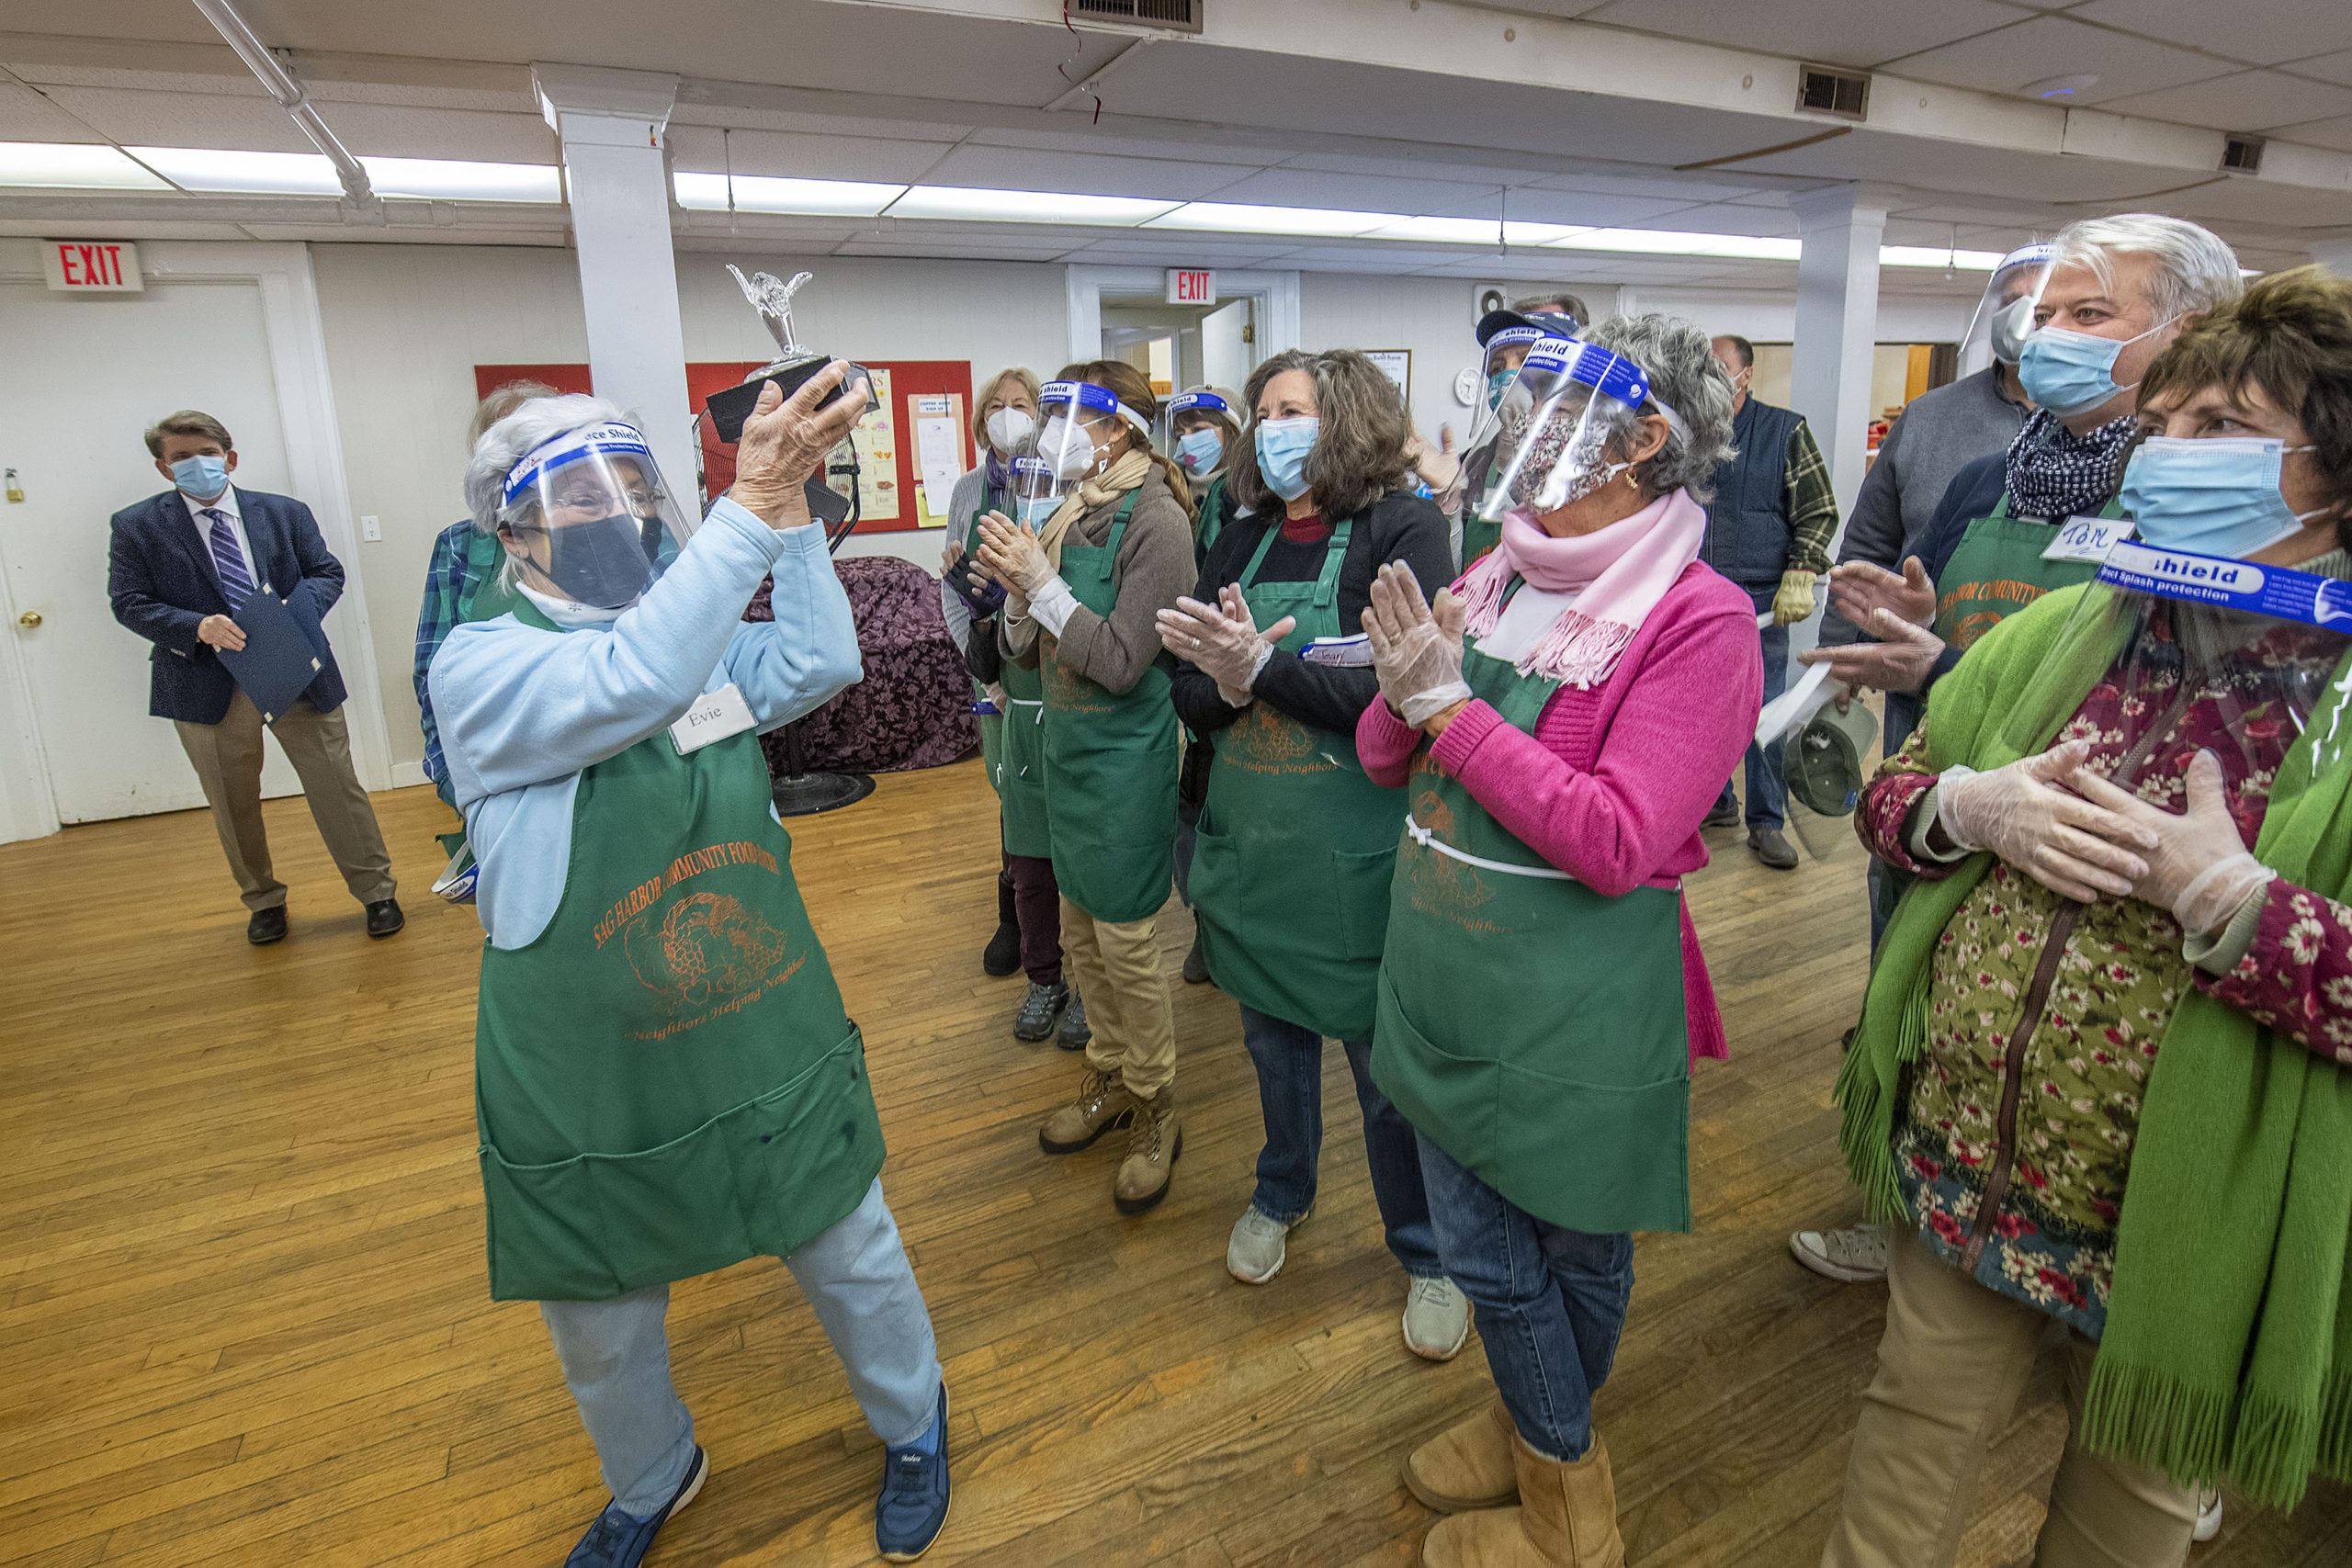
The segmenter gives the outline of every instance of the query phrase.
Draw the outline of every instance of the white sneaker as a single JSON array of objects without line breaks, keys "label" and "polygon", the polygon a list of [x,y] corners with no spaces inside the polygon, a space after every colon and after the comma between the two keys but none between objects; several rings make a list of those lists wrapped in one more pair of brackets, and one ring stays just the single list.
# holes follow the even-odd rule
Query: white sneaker
[{"label": "white sneaker", "polygon": [[1465,1344],[1471,1323],[1471,1307],[1465,1296],[1449,1278],[1415,1278],[1410,1284],[1402,1321],[1403,1335],[1409,1350],[1425,1359],[1440,1362],[1452,1359]]},{"label": "white sneaker", "polygon": [[2199,1512],[2193,1532],[2193,1540],[2198,1542],[2209,1542],[2220,1536],[2222,1521],[2222,1497],[2218,1488],[2200,1488],[2199,1495]]},{"label": "white sneaker", "polygon": [[1798,1232],[1790,1236],[1790,1249],[1800,1263],[1820,1275],[1843,1282],[1864,1282],[1883,1280],[1886,1274],[1889,1240],[1889,1227],[1880,1224],[1864,1224],[1850,1229],[1824,1232]]},{"label": "white sneaker", "polygon": [[1306,1216],[1289,1225],[1272,1218],[1255,1208],[1254,1202],[1235,1224],[1229,1239],[1227,1263],[1229,1273],[1239,1282],[1261,1286],[1275,1277],[1286,1259],[1286,1234],[1294,1224],[1302,1223]]}]

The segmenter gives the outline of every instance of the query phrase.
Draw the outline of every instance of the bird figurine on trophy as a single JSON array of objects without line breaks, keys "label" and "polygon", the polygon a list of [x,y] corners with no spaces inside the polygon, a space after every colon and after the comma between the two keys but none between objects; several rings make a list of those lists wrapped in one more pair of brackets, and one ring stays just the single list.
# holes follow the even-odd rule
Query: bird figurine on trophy
[{"label": "bird figurine on trophy", "polygon": [[[803,270],[786,282],[766,272],[755,272],[748,277],[730,263],[727,267],[775,340],[778,356],[746,378],[742,383],[706,399],[705,404],[721,441],[731,445],[740,440],[742,425],[756,406],[762,383],[773,381],[787,398],[828,362],[827,355],[797,344],[790,313],[793,296],[812,279],[813,274]],[[854,367],[843,382],[844,387],[862,374]],[[826,403],[840,394],[838,389],[825,400]]]}]

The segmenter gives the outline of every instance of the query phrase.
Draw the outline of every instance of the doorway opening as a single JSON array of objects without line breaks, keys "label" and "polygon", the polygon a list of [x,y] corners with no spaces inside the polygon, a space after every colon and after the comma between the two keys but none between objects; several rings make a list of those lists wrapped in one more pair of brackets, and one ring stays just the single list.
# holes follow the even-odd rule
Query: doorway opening
[{"label": "doorway opening", "polygon": [[1156,297],[1106,292],[1101,298],[1102,355],[1131,364],[1147,373],[1156,395],[1164,400],[1172,393],[1203,383],[1238,389],[1260,359],[1257,297],[1250,294],[1225,296],[1210,305],[1171,305]]}]

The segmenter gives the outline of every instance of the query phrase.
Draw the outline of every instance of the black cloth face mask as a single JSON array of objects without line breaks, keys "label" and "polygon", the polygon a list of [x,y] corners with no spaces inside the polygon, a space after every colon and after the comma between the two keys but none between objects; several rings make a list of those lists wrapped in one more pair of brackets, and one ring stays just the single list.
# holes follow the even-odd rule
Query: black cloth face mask
[{"label": "black cloth face mask", "polygon": [[627,513],[604,519],[551,528],[537,525],[513,528],[515,533],[539,533],[548,539],[548,559],[541,569],[554,585],[576,603],[595,608],[616,610],[627,607],[642,594],[653,578],[639,519]]}]

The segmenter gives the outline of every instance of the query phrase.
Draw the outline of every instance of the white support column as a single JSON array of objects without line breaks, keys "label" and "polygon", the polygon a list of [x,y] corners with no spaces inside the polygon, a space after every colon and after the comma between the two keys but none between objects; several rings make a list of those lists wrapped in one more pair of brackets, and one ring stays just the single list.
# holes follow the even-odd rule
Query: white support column
[{"label": "white support column", "polygon": [[2323,238],[2315,238],[2310,243],[2313,262],[2340,278],[2352,279],[2352,231]]},{"label": "white support column", "polygon": [[560,136],[580,269],[592,380],[596,392],[639,418],[668,486],[684,497],[695,483],[696,453],[687,433],[691,418],[671,224],[671,196],[662,139],[675,96],[677,77],[657,73],[542,63],[534,65],[534,85],[545,117]]},{"label": "white support column", "polygon": [[1885,197],[1862,186],[1851,185],[1792,197],[1791,204],[1803,225],[1792,370],[1792,405],[1806,418],[1828,468],[1842,514],[1853,503],[1865,470],[1867,427],[1875,412],[1870,407],[1878,300],[1879,254],[1886,216]]}]

